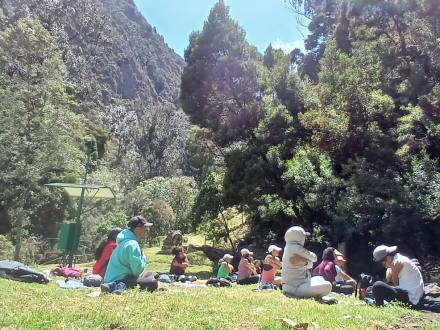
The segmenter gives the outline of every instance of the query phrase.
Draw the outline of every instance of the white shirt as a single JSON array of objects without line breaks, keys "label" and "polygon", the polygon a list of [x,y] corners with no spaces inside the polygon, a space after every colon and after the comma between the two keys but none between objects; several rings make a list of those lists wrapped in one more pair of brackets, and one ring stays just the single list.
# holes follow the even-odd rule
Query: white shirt
[{"label": "white shirt", "polygon": [[424,294],[424,286],[423,279],[421,273],[419,269],[409,258],[398,253],[394,256],[393,265],[396,261],[400,261],[403,265],[403,267],[398,276],[399,280],[399,284],[398,287],[408,292],[409,299],[412,304],[417,305],[420,300]]}]

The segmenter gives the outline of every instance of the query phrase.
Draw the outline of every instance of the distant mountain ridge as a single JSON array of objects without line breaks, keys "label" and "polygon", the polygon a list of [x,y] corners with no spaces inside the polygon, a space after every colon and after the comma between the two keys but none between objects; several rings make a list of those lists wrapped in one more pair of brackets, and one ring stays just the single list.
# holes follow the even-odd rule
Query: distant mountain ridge
[{"label": "distant mountain ridge", "polygon": [[[113,49],[107,69],[103,70],[99,76],[99,81],[107,87],[109,91],[115,93],[123,99],[133,99],[138,98],[148,102],[161,103],[165,100],[176,104],[180,82],[180,78],[184,65],[183,59],[167,46],[162,36],[157,33],[155,28],[150,25],[145,18],[138,10],[133,0],[95,0],[102,3],[107,15],[111,17],[111,23],[117,34],[113,36]],[[104,101],[109,96],[104,94]]]}]

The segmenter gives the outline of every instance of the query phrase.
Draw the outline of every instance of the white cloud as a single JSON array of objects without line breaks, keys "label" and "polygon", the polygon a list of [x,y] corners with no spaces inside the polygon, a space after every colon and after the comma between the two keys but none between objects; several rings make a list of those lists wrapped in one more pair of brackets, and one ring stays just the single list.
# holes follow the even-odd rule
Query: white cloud
[{"label": "white cloud", "polygon": [[278,38],[273,42],[272,43],[272,47],[275,49],[282,49],[284,52],[289,53],[293,50],[293,49],[298,48],[303,52],[305,51],[305,49],[303,40],[298,40],[291,42],[284,42],[279,38]]}]

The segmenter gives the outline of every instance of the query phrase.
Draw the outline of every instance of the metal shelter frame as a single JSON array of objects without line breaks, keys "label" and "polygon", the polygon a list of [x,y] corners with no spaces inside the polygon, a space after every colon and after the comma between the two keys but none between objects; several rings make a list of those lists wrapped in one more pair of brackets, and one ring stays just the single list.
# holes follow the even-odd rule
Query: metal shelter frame
[{"label": "metal shelter frame", "polygon": [[[89,171],[92,151],[91,149],[91,145],[89,142],[88,149],[87,161],[85,165],[85,172],[82,184],[64,183],[49,183],[44,185],[48,187],[61,188],[71,197],[79,197],[78,207],[76,212],[75,227],[74,234],[72,240],[72,247],[69,252],[68,266],[72,267],[74,257],[75,249],[73,246],[78,246],[81,233],[80,231],[81,219],[81,215],[92,210],[97,207],[108,203],[116,199],[115,193],[110,187],[103,185],[96,185],[86,184],[87,180],[87,175]],[[87,207],[91,205],[93,199],[98,198],[102,200],[106,199],[106,201],[93,207]],[[83,211],[84,198],[89,199],[89,203],[85,207],[86,209]]]},{"label": "metal shelter frame", "polygon": [[[79,197],[78,207],[76,213],[76,219],[75,221],[76,225],[75,232],[73,238],[74,242],[78,242],[81,234],[79,229],[81,222],[81,215],[86,213],[98,207],[98,205],[93,206],[94,207],[89,207],[92,202],[92,200],[97,198],[101,199],[105,199],[107,200],[99,205],[100,206],[106,204],[112,201],[116,198],[114,191],[110,187],[103,185],[75,184],[67,183],[50,183],[44,185],[48,187],[63,188],[67,194],[71,197]],[[68,263],[69,267],[72,267],[74,255],[74,250],[72,249],[69,253]],[[89,202],[84,206],[83,206],[85,198],[89,199]]]}]

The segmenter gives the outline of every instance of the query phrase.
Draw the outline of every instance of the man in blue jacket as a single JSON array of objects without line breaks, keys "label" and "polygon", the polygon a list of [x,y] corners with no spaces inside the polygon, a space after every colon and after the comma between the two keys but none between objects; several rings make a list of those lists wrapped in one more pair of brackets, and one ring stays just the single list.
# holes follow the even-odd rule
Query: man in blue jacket
[{"label": "man in blue jacket", "polygon": [[141,216],[135,216],[128,221],[127,228],[117,235],[116,241],[118,244],[110,257],[103,283],[100,291],[119,294],[129,288],[134,288],[137,284],[142,289],[146,289],[151,292],[157,289],[158,285],[157,280],[153,274],[143,272],[147,262],[146,257],[143,253],[140,246],[140,241],[146,236],[149,227],[154,224],[148,222]]}]

